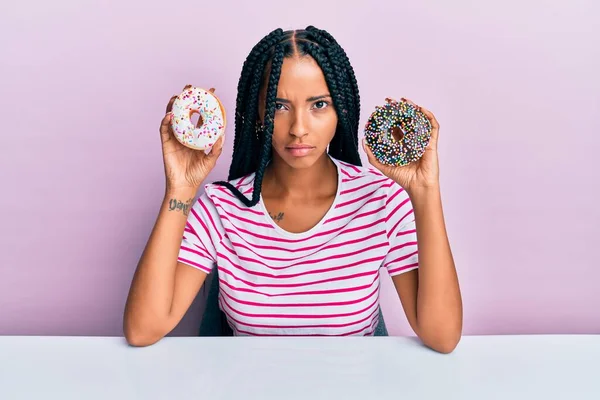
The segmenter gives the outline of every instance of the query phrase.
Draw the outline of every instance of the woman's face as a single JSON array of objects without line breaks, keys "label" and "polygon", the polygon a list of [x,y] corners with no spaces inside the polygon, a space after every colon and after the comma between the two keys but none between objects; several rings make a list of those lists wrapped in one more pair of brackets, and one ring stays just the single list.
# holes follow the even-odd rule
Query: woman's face
[{"label": "woman's face", "polygon": [[[273,137],[272,136],[273,158],[277,157],[293,168],[306,168],[312,166],[325,152],[335,133],[338,119],[323,72],[312,57],[305,56],[300,58],[294,57],[284,59],[277,91]],[[261,101],[260,115],[264,115],[264,101]]]}]

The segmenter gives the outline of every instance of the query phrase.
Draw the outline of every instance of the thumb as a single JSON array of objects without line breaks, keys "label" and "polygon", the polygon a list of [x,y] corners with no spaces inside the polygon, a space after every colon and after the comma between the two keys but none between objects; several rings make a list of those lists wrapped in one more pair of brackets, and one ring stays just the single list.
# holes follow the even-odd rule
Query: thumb
[{"label": "thumb", "polygon": [[171,122],[173,115],[171,112],[167,112],[169,113],[166,113],[161,122],[160,128],[159,129],[162,143],[163,142],[164,143],[170,140],[171,138]]},{"label": "thumb", "polygon": [[382,173],[387,174],[389,168],[390,167],[380,162],[373,154],[370,148],[366,143],[366,140],[363,138],[362,142],[363,148],[367,156],[369,163],[382,172]]},{"label": "thumb", "polygon": [[215,143],[207,155],[207,158],[215,160],[219,157],[222,152],[224,143],[224,134],[221,135],[221,136]]}]

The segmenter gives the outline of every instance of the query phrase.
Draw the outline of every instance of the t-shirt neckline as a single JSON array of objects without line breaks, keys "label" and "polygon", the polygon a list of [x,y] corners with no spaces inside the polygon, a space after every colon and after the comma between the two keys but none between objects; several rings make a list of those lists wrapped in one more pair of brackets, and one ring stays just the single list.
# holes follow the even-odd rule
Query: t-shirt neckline
[{"label": "t-shirt neckline", "polygon": [[307,231],[297,233],[288,231],[276,224],[270,216],[263,201],[262,192],[259,197],[259,205],[264,217],[273,228],[277,232],[283,236],[299,239],[312,235],[319,230],[324,223],[330,218],[336,207],[339,201],[342,188],[342,179],[341,166],[335,158],[328,155],[328,156],[333,162],[336,167],[337,177],[337,187],[334,200],[330,207],[318,223]]}]

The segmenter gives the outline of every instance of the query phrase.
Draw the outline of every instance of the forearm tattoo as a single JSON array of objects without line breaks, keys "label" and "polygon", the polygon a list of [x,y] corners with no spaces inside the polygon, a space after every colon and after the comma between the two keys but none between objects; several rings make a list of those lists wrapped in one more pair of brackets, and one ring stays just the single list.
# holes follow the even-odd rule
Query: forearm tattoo
[{"label": "forearm tattoo", "polygon": [[190,210],[193,203],[193,198],[188,199],[186,202],[181,202],[183,201],[173,198],[169,200],[169,211],[180,211],[186,216],[188,215]]}]

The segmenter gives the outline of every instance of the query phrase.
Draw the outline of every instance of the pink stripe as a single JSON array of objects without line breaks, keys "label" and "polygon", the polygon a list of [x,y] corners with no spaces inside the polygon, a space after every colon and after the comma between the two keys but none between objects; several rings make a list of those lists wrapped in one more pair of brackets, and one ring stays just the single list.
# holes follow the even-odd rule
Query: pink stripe
[{"label": "pink stripe", "polygon": [[339,164],[346,167],[351,168],[352,168],[358,173],[362,172],[360,171],[362,170],[357,169],[359,168],[353,164],[349,163],[345,161],[339,160],[336,159]]},{"label": "pink stripe", "polygon": [[[262,259],[280,262],[290,262],[305,258],[306,257],[301,257],[290,259],[284,259],[273,257],[263,256],[259,256],[254,252],[252,250],[241,244],[235,244],[239,247],[242,247],[247,249],[257,256],[257,258],[251,258],[243,256],[239,256],[236,252],[223,244],[223,246],[231,255],[236,256],[241,260],[256,263],[273,270],[285,270],[296,266],[316,264],[316,263],[325,262],[335,259],[345,258],[351,256],[364,253],[365,252],[387,246],[390,243],[383,242],[375,244],[366,248],[360,249],[350,253],[344,253],[319,259],[308,260],[297,262],[281,267],[276,267],[268,265],[259,259]],[[382,234],[383,232],[377,233]]]},{"label": "pink stripe", "polygon": [[415,264],[411,264],[397,268],[391,269],[388,270],[388,273],[391,274],[412,268],[417,268],[419,264],[417,263],[413,263]]},{"label": "pink stripe", "polygon": [[178,261],[180,262],[194,266],[207,273],[207,274],[211,272],[212,268],[202,265],[188,259],[182,257],[178,257]]},{"label": "pink stripe", "polygon": [[[233,317],[228,311],[224,310],[225,313],[229,319],[240,325],[257,328],[289,329],[301,329],[306,328],[310,329],[331,328],[341,328],[348,327],[356,325],[363,323],[368,320],[373,318],[373,316],[378,310],[377,306],[374,311],[368,316],[356,321],[347,323],[339,324],[305,325],[278,325],[258,324],[254,324],[241,321]],[[234,312],[240,314],[240,313],[234,310]],[[294,318],[292,316],[285,318]],[[226,304],[226,301],[222,301]],[[307,318],[311,318],[309,315]]]},{"label": "pink stripe", "polygon": [[211,261],[211,262],[215,262],[214,261],[210,256],[208,256],[206,252],[202,252],[198,250],[202,250],[202,249],[197,250],[195,249],[190,248],[186,246],[181,246],[181,248],[179,249],[184,250],[193,253],[197,255],[205,258]]},{"label": "pink stripe", "polygon": [[[240,270],[254,276],[259,276],[276,279],[286,279],[298,277],[335,271],[350,268],[355,266],[372,262],[381,261],[383,257],[377,257],[356,261],[352,263],[344,265],[322,269],[309,270],[301,273],[289,274],[284,274],[278,275],[255,271],[247,269],[234,262],[222,253],[217,253],[218,256],[226,260],[234,267],[238,270]],[[252,261],[252,260],[244,257],[245,260]],[[314,264],[320,261],[314,260]],[[356,253],[359,254],[364,252],[362,251]],[[324,261],[328,261],[328,259],[324,259]]]},{"label": "pink stripe", "polygon": [[[228,213],[223,207],[222,205],[216,203],[216,207],[220,207],[225,215],[228,217],[232,217],[243,222],[245,222],[252,225],[257,226],[273,229],[274,229],[273,226],[268,224],[264,223],[257,222],[243,217],[237,216],[233,214]],[[220,217],[223,219],[228,219],[231,223],[231,220],[222,216]],[[236,229],[240,229],[238,228],[232,223]]]},{"label": "pink stripe", "polygon": [[401,219],[399,219],[393,227],[388,234],[388,239],[391,235],[391,232],[394,232],[400,223],[408,216],[413,213],[413,209],[409,210]]},{"label": "pink stripe", "polygon": [[366,175],[360,175],[349,178],[342,178],[342,182],[345,183],[354,181],[358,179],[364,178],[368,178],[367,177]]},{"label": "pink stripe", "polygon": [[[248,313],[237,310],[230,305],[224,298],[221,298],[222,302],[227,306],[227,308],[239,315],[255,318],[271,318],[294,319],[319,319],[334,318],[349,317],[361,314],[367,311],[377,304],[379,300],[377,297],[374,302],[373,302],[364,308],[360,310],[349,313],[329,314],[260,314]],[[377,306],[374,312],[370,316],[377,310]]]},{"label": "pink stripe", "polygon": [[[294,253],[300,253],[314,249],[325,250],[360,243],[378,236],[385,234],[385,230],[381,230],[370,235],[360,238],[334,244],[329,245],[322,247],[326,242],[322,244],[295,249],[284,248],[280,247],[272,246],[254,245],[253,247],[267,250],[282,251]],[[242,243],[231,240],[231,245],[246,249],[257,256],[257,258],[274,261],[291,262],[304,258],[313,254],[307,254],[292,258],[285,258],[271,257],[260,255],[257,253],[250,247]],[[237,254],[236,252],[223,244],[232,254]]]},{"label": "pink stripe", "polygon": [[388,262],[386,262],[386,266],[390,264],[402,261],[414,256],[418,254],[418,251],[414,251],[414,252],[402,256],[392,260]]},{"label": "pink stripe", "polygon": [[265,303],[246,301],[237,299],[229,294],[226,290],[221,289],[221,293],[228,297],[231,300],[237,303],[251,306],[268,307],[321,307],[340,306],[351,305],[359,303],[367,300],[378,293],[379,289],[378,285],[370,294],[364,297],[355,300],[349,301],[317,303],[287,303],[283,304],[273,303]]},{"label": "pink stripe", "polygon": [[309,282],[296,283],[280,284],[259,284],[245,280],[236,276],[233,272],[227,269],[220,265],[219,270],[229,275],[236,280],[241,282],[249,286],[256,288],[260,287],[283,288],[292,288],[310,286],[326,283],[353,279],[378,274],[379,270],[365,272],[325,279]]},{"label": "pink stripe", "polygon": [[223,198],[216,195],[213,195],[214,199],[218,200],[219,201],[214,204],[223,203],[228,204],[234,207],[243,212],[246,212],[261,216],[265,214],[248,207],[242,207],[234,203],[233,202]]},{"label": "pink stripe", "polygon": [[[215,245],[209,232],[208,228],[199,216],[195,210],[193,206],[191,209],[191,212],[196,219],[199,224],[203,227],[205,233],[209,238],[214,248],[215,246]],[[199,235],[195,234],[197,235],[199,239]]]},{"label": "pink stripe", "polygon": [[[215,188],[215,189],[224,193],[228,196],[238,201],[239,201],[236,196],[229,191],[230,190],[226,188],[221,186],[219,186]],[[250,186],[249,188],[244,191],[242,191],[243,194],[247,194],[253,191],[253,186]],[[247,185],[255,181],[253,180],[252,182],[248,182]]]},{"label": "pink stripe", "polygon": [[222,186],[218,186],[214,189],[223,193],[227,196],[238,201],[239,201],[236,196],[231,193],[228,189]]},{"label": "pink stripe", "polygon": [[343,162],[340,164],[342,165],[353,170],[356,173],[361,173],[361,170],[356,166],[352,164]]},{"label": "pink stripe", "polygon": [[[198,201],[198,202],[204,210],[210,221],[213,227],[219,238],[219,240],[223,240],[221,234],[217,228],[211,214],[206,206],[203,201]],[[192,207],[192,211],[197,219],[200,221],[200,218],[193,208]],[[209,232],[207,228],[207,233]]]},{"label": "pink stripe", "polygon": [[391,253],[402,248],[409,246],[417,246],[418,244],[419,243],[415,241],[411,241],[409,242],[405,242],[398,245],[390,248],[389,253]]},{"label": "pink stripe", "polygon": [[394,192],[394,194],[387,199],[386,204],[387,205],[397,196],[405,190],[401,188],[400,189]]},{"label": "pink stripe", "polygon": [[[339,235],[367,229],[373,226],[384,222],[383,218],[369,224],[350,229],[343,231],[346,227],[344,226],[332,229],[328,231],[321,232],[305,238],[299,239],[288,239],[271,236],[260,235],[246,229],[238,228],[239,231],[258,238],[267,240],[275,242],[296,243],[307,241],[320,236],[324,236],[342,231]],[[232,233],[238,236],[243,239],[241,235],[237,232],[231,229],[225,228],[224,230],[228,233]]]},{"label": "pink stripe", "polygon": [[386,224],[392,216],[394,216],[397,211],[403,206],[410,201],[410,198],[407,197],[405,200],[400,203],[389,213],[388,214],[386,218]]},{"label": "pink stripe", "polygon": [[374,279],[370,284],[348,288],[338,289],[323,290],[317,291],[295,292],[276,294],[267,293],[245,288],[239,288],[231,285],[225,280],[220,278],[219,281],[222,285],[228,286],[231,290],[262,295],[269,297],[280,297],[302,295],[311,295],[332,294],[352,292],[370,288],[378,279],[380,275],[375,275]]},{"label": "pink stripe", "polygon": [[340,169],[342,173],[348,177],[352,177],[346,170],[342,169]]},{"label": "pink stripe", "polygon": [[190,223],[188,219],[186,222],[186,223],[185,227],[190,230],[192,231],[190,232],[197,236],[199,237],[198,233],[196,231]]},{"label": "pink stripe", "polygon": [[378,189],[374,191],[373,191],[362,196],[349,201],[343,203],[339,203],[336,207],[336,209],[339,208],[352,204],[371,196],[376,193]]},{"label": "pink stripe", "polygon": [[[360,218],[374,214],[376,214],[381,211],[385,209],[385,206],[380,207],[380,208],[366,212],[357,215],[352,217],[349,222],[354,220]],[[351,213],[336,217],[334,217],[324,222],[327,223],[334,221],[338,219],[345,218],[352,214],[356,213],[356,211],[351,212]],[[371,200],[370,200],[362,206],[359,210],[365,207],[363,206],[369,203],[373,201]]]},{"label": "pink stripe", "polygon": [[380,180],[370,182],[354,188],[348,189],[345,190],[340,192],[340,194],[346,194],[354,192],[364,188],[367,187],[381,183],[389,179],[388,178]]},{"label": "pink stripe", "polygon": [[[358,330],[346,333],[339,335],[333,334],[329,335],[323,334],[299,334],[295,335],[291,334],[284,334],[280,335],[276,334],[268,334],[254,333],[242,330],[236,329],[236,332],[251,336],[262,337],[277,337],[281,336],[290,337],[323,337],[346,336],[350,336],[365,330],[363,328]],[[364,334],[363,336],[370,336],[373,332],[371,331]]]},{"label": "pink stripe", "polygon": [[245,179],[252,175],[253,174],[248,174],[244,176],[240,178],[241,179],[237,182],[236,187],[237,188],[239,189],[242,185]]},{"label": "pink stripe", "polygon": [[373,174],[379,176],[384,176],[382,172],[378,170],[373,167],[368,167],[368,171]]}]

